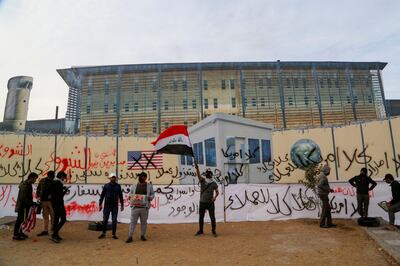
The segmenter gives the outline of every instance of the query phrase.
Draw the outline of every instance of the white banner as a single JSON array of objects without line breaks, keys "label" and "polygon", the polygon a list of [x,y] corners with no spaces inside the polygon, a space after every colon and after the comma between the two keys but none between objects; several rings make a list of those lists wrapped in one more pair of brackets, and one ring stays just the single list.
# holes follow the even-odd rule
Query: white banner
[{"label": "white banner", "polygon": [[[197,185],[170,185],[162,186],[158,185],[154,187],[155,193],[155,197],[151,204],[148,223],[193,223],[198,222],[199,216],[199,205],[200,187]],[[79,220],[98,221],[102,220],[102,212],[99,212],[99,208],[98,203],[102,189],[102,185],[69,185],[69,191],[64,198],[67,215],[67,220]],[[0,186],[0,217],[7,216],[16,216],[14,210],[18,192],[18,185],[12,185],[4,184]],[[122,185],[125,210],[118,213],[118,222],[129,223],[130,219],[131,210],[128,199],[130,189],[130,185]],[[224,211],[222,189],[219,187],[220,194],[215,203],[215,212],[216,218],[219,222],[224,220]],[[209,222],[209,217],[207,213],[204,221]],[[41,218],[40,214],[37,218]]]},{"label": "white banner", "polygon": [[[299,184],[235,184],[224,187],[225,196],[220,185],[220,194],[216,202],[216,215],[217,221],[223,221],[226,214],[226,221],[254,221],[279,220],[305,218],[318,218],[320,207],[316,202],[315,196],[312,191]],[[161,186],[154,186],[155,198],[151,204],[149,223],[194,223],[198,222],[199,204],[199,193],[200,189],[198,185],[171,185]],[[102,188],[102,185],[70,185],[70,189],[64,199],[68,220],[81,220],[98,221],[102,220],[102,212],[98,212],[98,203]],[[335,192],[329,194],[333,218],[358,218],[357,207],[356,189],[347,183],[330,183]],[[370,194],[369,217],[382,217],[388,221],[388,214],[379,207],[376,203],[391,200],[391,193],[390,186],[383,182],[378,182],[377,186]],[[14,209],[18,193],[18,185],[2,184],[0,188],[0,217],[7,216],[16,216]],[[130,210],[127,198],[129,194],[130,185],[122,185],[124,198],[125,210],[119,213],[118,218],[120,222],[126,223],[130,222]],[[206,221],[209,221],[208,214],[206,214]],[[397,220],[400,224],[400,214]]]}]

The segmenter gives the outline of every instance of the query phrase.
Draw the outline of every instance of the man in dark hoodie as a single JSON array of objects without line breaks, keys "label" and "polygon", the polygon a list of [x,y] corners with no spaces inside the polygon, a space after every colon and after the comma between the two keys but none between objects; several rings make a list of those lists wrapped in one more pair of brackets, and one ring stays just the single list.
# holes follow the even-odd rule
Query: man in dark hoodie
[{"label": "man in dark hoodie", "polygon": [[334,192],[334,190],[330,188],[328,179],[327,177],[330,173],[330,168],[327,164],[323,166],[321,171],[319,175],[318,183],[317,187],[318,195],[322,203],[322,207],[320,219],[320,227],[322,228],[326,228],[337,227],[332,222],[331,214],[331,210],[329,202],[328,194],[331,192]]},{"label": "man in dark hoodie", "polygon": [[369,191],[373,190],[377,183],[373,180],[367,174],[367,168],[361,168],[360,175],[354,177],[349,180],[349,183],[354,187],[356,187],[357,193],[357,199],[358,207],[357,209],[359,214],[362,218],[366,218],[368,217],[369,195]]},{"label": "man in dark hoodie", "polygon": [[54,217],[54,213],[50,199],[51,199],[51,196],[52,184],[55,177],[55,172],[53,171],[48,171],[47,176],[46,178],[42,178],[39,182],[36,193],[40,200],[40,202],[42,209],[42,213],[44,224],[44,230],[40,233],[36,235],[39,236],[46,236],[48,235],[49,223],[49,216],[51,221],[50,226],[51,224],[51,228],[53,231]]},{"label": "man in dark hoodie", "polygon": [[55,179],[52,184],[51,199],[52,205],[54,212],[54,221],[53,228],[54,230],[51,239],[54,243],[59,243],[62,239],[59,235],[60,230],[66,221],[66,212],[64,204],[64,195],[68,192],[68,188],[63,185],[67,175],[65,172],[59,171]]},{"label": "man in dark hoodie", "polygon": [[110,182],[104,185],[100,198],[99,205],[99,211],[103,210],[102,209],[103,200],[105,200],[104,208],[103,213],[103,229],[102,233],[98,238],[100,239],[106,237],[106,231],[110,214],[111,212],[112,220],[112,239],[119,239],[116,235],[117,224],[118,208],[118,200],[120,201],[121,207],[121,213],[124,209],[123,196],[121,187],[116,181],[116,174],[112,173],[109,176]]},{"label": "man in dark hoodie", "polygon": [[15,212],[17,212],[17,219],[14,228],[13,240],[23,240],[28,237],[21,230],[21,225],[28,215],[30,207],[34,205],[33,198],[33,194],[32,185],[37,181],[38,175],[32,172],[28,176],[27,180],[21,182],[19,186],[19,190],[16,204],[15,208]]}]

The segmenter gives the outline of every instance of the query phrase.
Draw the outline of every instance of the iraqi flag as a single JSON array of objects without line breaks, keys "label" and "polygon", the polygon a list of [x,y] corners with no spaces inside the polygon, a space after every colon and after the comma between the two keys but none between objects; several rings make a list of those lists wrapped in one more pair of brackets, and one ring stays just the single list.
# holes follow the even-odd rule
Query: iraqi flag
[{"label": "iraqi flag", "polygon": [[182,125],[173,125],[162,132],[158,138],[154,141],[152,143],[155,147],[158,153],[174,154],[185,155],[193,156],[193,151],[188,132],[186,126]]}]

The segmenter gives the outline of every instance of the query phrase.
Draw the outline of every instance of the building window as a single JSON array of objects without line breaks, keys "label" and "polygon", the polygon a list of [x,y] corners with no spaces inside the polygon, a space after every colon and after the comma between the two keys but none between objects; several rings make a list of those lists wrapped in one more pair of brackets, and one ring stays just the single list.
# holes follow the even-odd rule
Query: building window
[{"label": "building window", "polygon": [[370,95],[368,95],[368,103],[372,103],[373,101],[372,100],[372,96]]},{"label": "building window", "polygon": [[203,143],[201,142],[197,143],[196,142],[193,146],[193,149],[195,160],[196,163],[202,165],[204,164],[203,151]]},{"label": "building window", "polygon": [[320,78],[320,88],[324,88],[324,79],[322,78]]},{"label": "building window", "polygon": [[236,108],[236,99],[237,98],[233,97],[232,96],[231,101],[232,108]]},{"label": "building window", "polygon": [[104,104],[104,113],[108,113],[108,104]]},{"label": "building window", "polygon": [[182,83],[183,91],[185,91],[187,90],[187,80],[183,80],[183,85]]},{"label": "building window", "polygon": [[265,98],[261,98],[260,101],[261,99],[261,106],[265,106]]},{"label": "building window", "polygon": [[260,163],[260,154],[259,139],[253,139],[249,138],[248,140],[249,150],[249,158],[250,156],[249,162],[250,164],[259,163]]},{"label": "building window", "polygon": [[184,110],[188,109],[187,99],[184,99],[183,102],[183,108]]},{"label": "building window", "polygon": [[204,99],[204,109],[208,109],[208,99]]},{"label": "building window", "polygon": [[297,88],[299,87],[299,82],[298,78],[294,78],[294,87]]},{"label": "building window", "polygon": [[329,78],[327,78],[327,82],[328,88],[331,88],[332,83],[331,85],[331,79]]},{"label": "building window", "polygon": [[226,86],[225,88],[225,80],[221,80],[221,89],[224,90],[225,90]]},{"label": "building window", "polygon": [[91,105],[90,104],[86,106],[86,112],[88,115],[91,111]]},{"label": "building window", "polygon": [[216,166],[216,153],[215,142],[215,138],[209,138],[211,139],[206,139],[204,143],[205,143],[205,152],[206,162],[206,166]]},{"label": "building window", "polygon": [[267,87],[270,88],[272,87],[272,79],[270,78],[268,78],[266,79],[267,83]]},{"label": "building window", "polygon": [[137,102],[135,102],[134,105],[134,110],[136,113],[139,109],[139,106]]},{"label": "building window", "polygon": [[108,80],[106,83],[105,81],[104,88],[104,93],[105,95],[109,95],[109,85]]},{"label": "building window", "polygon": [[117,112],[117,105],[115,102],[113,105],[113,112]]},{"label": "building window", "polygon": [[255,107],[257,106],[256,99],[254,98],[252,98],[252,106]]},{"label": "building window", "polygon": [[261,140],[262,148],[262,162],[270,162],[271,160],[271,147],[270,140]]},{"label": "building window", "polygon": [[259,79],[258,81],[258,85],[259,89],[263,89],[264,85],[264,80],[263,79]]},{"label": "building window", "polygon": [[114,124],[112,130],[112,132],[114,135],[117,134],[117,124]]},{"label": "building window", "polygon": [[318,105],[318,97],[316,96],[314,96],[315,105]]},{"label": "building window", "polygon": [[104,124],[104,127],[103,134],[106,135],[108,134],[108,128],[107,124]]},{"label": "building window", "polygon": [[169,123],[167,122],[164,123],[164,127],[166,130],[169,126]]},{"label": "building window", "polygon": [[334,103],[334,97],[332,96],[328,97],[330,98],[330,105],[333,105]]},{"label": "building window", "polygon": [[230,81],[230,89],[233,89],[231,90],[235,89],[235,81],[236,80],[232,79]]},{"label": "building window", "polygon": [[134,83],[134,93],[138,93],[139,91],[139,83],[140,82],[136,81]]},{"label": "building window", "polygon": [[135,136],[136,135],[138,134],[138,124],[135,123],[133,128],[133,132]]},{"label": "building window", "polygon": [[124,132],[125,135],[128,135],[129,133],[129,124],[127,123],[125,123]]},{"label": "building window", "polygon": [[203,88],[204,90],[208,90],[208,81],[207,80],[203,80]]},{"label": "building window", "polygon": [[129,112],[129,103],[125,103],[125,112]]},{"label": "building window", "polygon": [[213,102],[214,109],[217,109],[218,107],[218,100],[219,99],[215,98],[214,97]]},{"label": "building window", "polygon": [[152,127],[152,133],[156,133],[157,131],[157,126],[156,122],[153,122]]},{"label": "building window", "polygon": [[177,80],[173,80],[173,90],[176,91],[178,90],[178,85]]},{"label": "building window", "polygon": [[309,104],[309,100],[308,96],[305,96],[304,98],[304,102],[307,107]]},{"label": "building window", "polygon": [[196,109],[197,107],[197,105],[196,100],[192,100],[192,109]]},{"label": "building window", "polygon": [[289,106],[292,106],[293,104],[293,98],[292,97],[288,97],[288,102]]},{"label": "building window", "polygon": [[157,110],[157,103],[158,102],[154,101],[152,103],[152,109],[153,111]]},{"label": "building window", "polygon": [[90,96],[91,96],[92,91],[93,87],[93,86],[91,79],[88,83],[88,88],[87,95]]},{"label": "building window", "polygon": [[303,84],[303,88],[306,88],[307,87],[307,83],[306,78],[303,78],[303,82],[302,80]]},{"label": "building window", "polygon": [[164,110],[168,110],[169,108],[168,101],[164,101]]},{"label": "building window", "polygon": [[152,90],[153,92],[157,92],[157,81],[155,80],[153,80],[152,85]]},{"label": "building window", "polygon": [[354,103],[357,104],[358,104],[358,99],[357,95],[354,95]]},{"label": "building window", "polygon": [[339,88],[340,85],[339,78],[336,78],[335,83],[336,88]]},{"label": "building window", "polygon": [[286,78],[287,87],[290,88],[291,88],[291,82],[290,78]]},{"label": "building window", "polygon": [[347,103],[350,104],[351,102],[351,97],[349,96],[345,97],[347,98]]}]

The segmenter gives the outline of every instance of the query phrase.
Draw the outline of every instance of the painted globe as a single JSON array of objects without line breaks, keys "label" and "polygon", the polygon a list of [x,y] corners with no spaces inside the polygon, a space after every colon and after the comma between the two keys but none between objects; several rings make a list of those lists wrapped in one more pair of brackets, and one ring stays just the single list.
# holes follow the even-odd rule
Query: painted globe
[{"label": "painted globe", "polygon": [[318,145],[313,141],[309,139],[302,139],[297,141],[293,144],[291,148],[290,155],[292,162],[299,168],[304,170],[311,166],[312,165],[320,163],[322,159],[321,151]]}]

